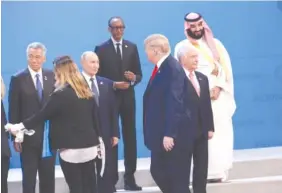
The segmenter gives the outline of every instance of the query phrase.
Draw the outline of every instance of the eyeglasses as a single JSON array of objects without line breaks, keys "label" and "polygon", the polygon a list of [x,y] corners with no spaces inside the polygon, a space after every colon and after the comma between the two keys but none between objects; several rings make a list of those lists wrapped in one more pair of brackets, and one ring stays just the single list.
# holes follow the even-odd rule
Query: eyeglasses
[{"label": "eyeglasses", "polygon": [[125,26],[111,26],[110,25],[111,29],[116,30],[124,30],[125,28]]}]

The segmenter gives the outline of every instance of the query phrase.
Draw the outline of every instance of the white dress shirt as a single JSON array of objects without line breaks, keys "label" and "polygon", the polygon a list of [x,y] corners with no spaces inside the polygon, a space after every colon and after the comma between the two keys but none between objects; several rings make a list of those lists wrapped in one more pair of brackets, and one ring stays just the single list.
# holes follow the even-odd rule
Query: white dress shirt
[{"label": "white dress shirt", "polygon": [[121,39],[118,43],[112,36],[111,39],[113,43],[116,53],[117,51],[117,45],[115,44],[119,43],[120,45],[120,46],[119,49],[120,47],[121,57],[123,56],[122,51],[123,40]]},{"label": "white dress shirt", "polygon": [[92,83],[90,79],[93,78],[94,79],[94,83],[97,89],[99,95],[99,90],[98,83],[96,77],[97,76],[94,76],[92,77],[87,74],[83,71],[82,70],[82,74],[86,80],[90,89],[92,88]]},{"label": "white dress shirt", "polygon": [[164,56],[158,61],[156,65],[157,65],[158,69],[159,69],[161,65],[170,54],[171,53],[168,54]]},{"label": "white dress shirt", "polygon": [[[84,163],[90,161],[94,159],[98,156],[98,146],[92,146],[92,147],[76,149],[68,149],[60,151],[60,157],[65,161],[71,163]],[[91,77],[89,76],[84,72],[82,72],[82,73],[86,80],[90,88],[92,83],[90,80]],[[98,86],[97,81],[95,77],[92,78],[94,78],[94,82],[96,85],[98,90]]]},{"label": "white dress shirt", "polygon": [[41,69],[37,72],[30,68],[30,66],[28,66],[28,69],[31,75],[35,88],[37,88],[36,83],[36,75],[39,74],[39,79],[41,83],[42,87],[43,88],[44,88],[43,85],[43,78],[42,69],[40,68]]}]

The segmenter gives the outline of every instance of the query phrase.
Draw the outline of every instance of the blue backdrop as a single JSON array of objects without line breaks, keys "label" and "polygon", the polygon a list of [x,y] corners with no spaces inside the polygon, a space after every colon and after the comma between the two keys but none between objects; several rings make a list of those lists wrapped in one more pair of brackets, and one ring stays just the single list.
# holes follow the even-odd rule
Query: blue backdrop
[{"label": "blue backdrop", "polygon": [[[202,13],[215,34],[224,44],[228,50],[232,60],[235,83],[235,95],[238,108],[234,117],[235,149],[265,147],[282,145],[281,115],[282,111],[282,91],[281,87],[282,73],[282,34],[282,7],[281,2],[2,2],[2,74],[8,88],[11,75],[26,67],[26,47],[30,42],[37,41],[43,42],[48,47],[46,68],[52,68],[51,61],[56,56],[64,54],[71,54],[78,63],[81,53],[87,50],[93,50],[96,45],[110,38],[107,29],[107,20],[114,15],[118,15],[124,18],[127,27],[125,37],[138,44],[144,76],[142,81],[136,88],[138,148],[138,157],[148,157],[149,153],[143,144],[142,125],[142,96],[153,66],[147,62],[143,47],[143,41],[146,36],[152,33],[162,33],[168,37],[172,46],[184,38],[183,31],[183,17],[186,12],[194,11]],[[11,167],[19,167],[19,154],[13,153]],[[5,102],[6,110],[8,105],[6,95]],[[120,151],[120,159],[124,152]]]}]

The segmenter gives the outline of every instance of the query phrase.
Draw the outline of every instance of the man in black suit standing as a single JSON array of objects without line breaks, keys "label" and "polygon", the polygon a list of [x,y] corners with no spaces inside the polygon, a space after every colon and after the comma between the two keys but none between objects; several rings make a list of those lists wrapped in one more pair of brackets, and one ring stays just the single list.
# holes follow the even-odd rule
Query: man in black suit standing
[{"label": "man in black suit standing", "polygon": [[1,76],[1,193],[8,193],[8,187],[7,182],[9,167],[10,163],[10,159],[11,153],[9,145],[9,133],[7,133],[4,126],[7,124],[7,120],[4,106],[3,101],[3,99],[5,95],[5,85],[3,80]]},{"label": "man in black suit standing", "polygon": [[177,58],[183,66],[185,73],[187,77],[187,83],[186,104],[188,104],[191,112],[191,116],[193,121],[190,125],[191,128],[190,135],[192,138],[192,147],[189,152],[190,158],[186,165],[191,165],[191,158],[193,155],[193,193],[206,193],[206,189],[208,166],[208,140],[212,138],[214,134],[214,124],[212,107],[211,105],[209,83],[207,76],[195,70],[197,69],[198,65],[198,50],[189,44],[182,45],[177,54]]},{"label": "man in black suit standing", "polygon": [[[82,54],[81,59],[82,69],[83,69],[82,73],[87,83],[91,89],[94,94],[95,101],[98,107],[99,117],[99,123],[100,129],[105,146],[106,150],[106,158],[105,169],[103,177],[99,178],[100,174],[98,178],[98,192],[108,193],[112,193],[115,191],[113,186],[108,185],[113,183],[113,174],[115,174],[114,169],[116,160],[114,160],[113,148],[118,144],[119,138],[119,133],[118,114],[116,108],[116,102],[114,90],[113,85],[113,81],[103,77],[96,76],[99,68],[99,60],[97,55],[92,51],[87,51]],[[97,172],[100,173],[102,164],[100,159],[96,161],[97,168]]]},{"label": "man in black suit standing", "polygon": [[[123,141],[124,143],[124,159],[125,171],[124,178],[125,190],[142,190],[142,188],[137,185],[135,181],[134,174],[136,170],[137,158],[136,128],[135,126],[136,122],[135,113],[136,110],[134,86],[140,82],[142,78],[142,74],[139,56],[136,44],[124,39],[123,38],[125,26],[121,17],[111,17],[108,22],[109,31],[112,36],[110,39],[95,48],[95,49],[100,61],[100,68],[98,74],[100,76],[108,78],[118,83],[115,84],[117,99],[117,106],[120,117],[121,115]],[[116,164],[116,178],[114,184],[118,181],[118,173],[117,162]],[[118,159],[117,146],[116,148],[116,161]]]},{"label": "man in black suit standing", "polygon": [[[54,88],[54,75],[52,71],[44,69],[42,69],[43,64],[46,60],[46,48],[42,43],[34,42],[29,44],[26,51],[27,55],[28,67],[24,70],[11,77],[9,96],[9,121],[12,123],[19,123],[38,112],[48,99]],[[55,152],[50,152],[48,141],[49,129],[49,125],[47,122],[39,125],[33,130],[36,130],[35,134],[31,136],[26,135],[23,144],[14,141],[14,150],[20,153],[23,181],[22,179],[23,193],[35,193],[36,180],[37,170],[39,174],[39,187],[40,193],[55,193],[55,175],[54,171],[55,159]]]}]

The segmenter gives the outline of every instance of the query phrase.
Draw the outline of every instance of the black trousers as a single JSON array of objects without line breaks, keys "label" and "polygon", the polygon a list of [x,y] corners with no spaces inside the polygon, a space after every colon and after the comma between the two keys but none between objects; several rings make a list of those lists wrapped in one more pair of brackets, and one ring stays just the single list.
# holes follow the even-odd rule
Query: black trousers
[{"label": "black trousers", "polygon": [[189,159],[191,159],[191,153],[190,151],[182,149],[174,148],[170,152],[162,151],[151,151],[151,165],[150,170],[153,178],[156,183],[163,193],[190,193],[189,187],[190,167],[189,163]]},{"label": "black trousers", "polygon": [[115,161],[113,158],[113,148],[111,147],[106,147],[106,159],[105,168],[103,176],[100,175],[102,164],[102,160],[97,158],[95,161],[96,163],[97,178],[98,188],[98,192],[101,193],[113,193],[114,191],[114,187],[113,180],[116,179],[112,177],[114,177],[113,174],[115,174],[115,170],[113,170],[115,167]]},{"label": "black trousers", "polygon": [[23,145],[22,150],[21,156],[20,157],[21,159],[21,163],[23,179],[22,181],[23,193],[35,193],[36,181],[37,172],[38,170],[39,178],[39,187],[40,193],[55,193],[55,171],[54,171],[56,155],[54,151],[52,157],[42,158],[42,148],[32,147]]},{"label": "black trousers", "polygon": [[[125,180],[128,184],[135,180],[134,179],[134,174],[136,170],[137,157],[137,153],[136,130],[136,111],[135,96],[133,91],[127,91],[125,92],[117,92],[117,102],[119,114],[121,118],[122,130],[122,135],[124,146],[124,160],[125,172],[124,176]],[[116,184],[118,180],[118,147],[115,147],[114,158],[116,160],[115,169],[116,172],[115,177],[114,184]]]},{"label": "black trousers", "polygon": [[10,162],[10,157],[6,156],[2,156],[1,159],[1,193],[7,193],[8,191],[8,187],[7,183],[8,173]]},{"label": "black trousers", "polygon": [[[208,141],[207,137],[200,133],[199,134],[193,144],[192,154],[193,158],[193,183],[192,181],[193,187],[193,193],[206,193],[207,176],[208,170]],[[190,160],[189,164],[191,167],[191,157]]]},{"label": "black trousers", "polygon": [[60,164],[66,181],[69,187],[70,193],[97,193],[97,181],[94,164],[94,160],[88,161],[90,162],[80,163],[70,163],[65,161],[60,158]]}]

